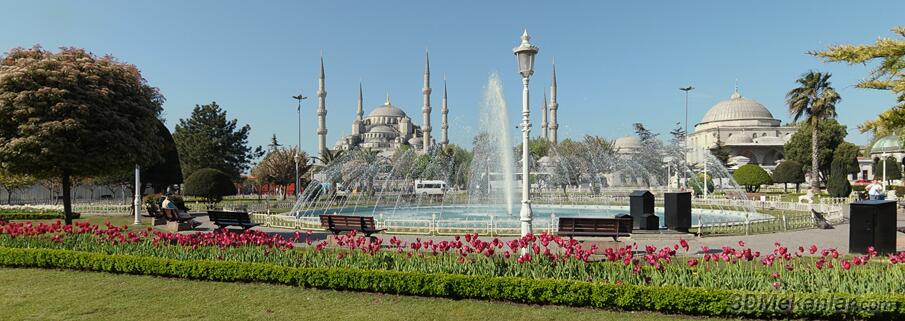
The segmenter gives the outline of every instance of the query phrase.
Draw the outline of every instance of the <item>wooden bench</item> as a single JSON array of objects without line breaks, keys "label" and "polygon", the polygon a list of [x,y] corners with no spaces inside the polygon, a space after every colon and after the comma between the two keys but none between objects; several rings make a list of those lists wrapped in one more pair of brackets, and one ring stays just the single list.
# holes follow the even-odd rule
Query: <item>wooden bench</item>
[{"label": "wooden bench", "polygon": [[245,230],[260,225],[251,221],[249,213],[245,212],[217,211],[215,210],[208,210],[208,216],[211,222],[216,225],[218,229],[225,228],[229,226],[238,226]]},{"label": "wooden bench", "polygon": [[623,236],[627,237],[631,235],[632,229],[632,218],[584,218],[560,217],[557,235],[564,236],[568,236],[571,238],[578,236],[582,236],[599,237],[597,236],[611,237],[618,242],[618,237]]},{"label": "wooden bench", "polygon": [[356,231],[365,234],[368,238],[372,234],[384,231],[386,229],[377,229],[374,218],[369,216],[330,215],[319,215],[322,227],[337,236],[340,232]]}]

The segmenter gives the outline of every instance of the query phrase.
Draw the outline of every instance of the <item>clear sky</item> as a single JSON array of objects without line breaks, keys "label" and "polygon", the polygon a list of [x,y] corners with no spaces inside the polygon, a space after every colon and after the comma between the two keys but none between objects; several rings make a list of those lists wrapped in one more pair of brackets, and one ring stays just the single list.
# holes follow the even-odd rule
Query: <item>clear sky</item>
[{"label": "clear sky", "polygon": [[469,146],[488,74],[498,70],[504,83],[514,135],[521,104],[520,80],[511,49],[518,44],[522,28],[527,28],[540,51],[531,85],[534,136],[539,128],[539,105],[544,89],[549,88],[551,61],[556,58],[559,98],[560,138],[577,137],[589,134],[614,138],[632,133],[631,123],[640,122],[663,134],[683,119],[684,98],[678,87],[691,84],[689,120],[692,127],[715,102],[728,98],[737,78],[741,94],[765,104],[779,120],[789,121],[783,97],[800,74],[812,69],[834,73],[831,80],[844,99],[838,107],[840,121],[849,126],[849,141],[864,144],[871,138],[854,128],[895,103],[891,93],[858,89],[852,86],[868,73],[870,67],[823,63],[805,53],[839,43],[872,43],[878,36],[891,36],[890,27],[904,24],[905,1],[589,1],[573,3],[554,1],[28,1],[3,1],[0,13],[0,49],[40,44],[47,48],[78,46],[137,65],[151,84],[166,96],[165,115],[171,129],[179,119],[187,117],[194,105],[217,101],[233,117],[252,126],[251,144],[266,145],[273,133],[285,144],[296,143],[295,101],[290,97],[300,91],[310,98],[303,104],[303,149],[316,151],[315,112],[319,52],[324,51],[327,72],[328,144],[330,148],[341,135],[350,133],[356,107],[358,82],[364,82],[366,113],[383,102],[386,93],[420,125],[421,89],[425,48],[431,51],[433,135],[439,139],[440,105],[444,73],[448,77],[451,142]]}]

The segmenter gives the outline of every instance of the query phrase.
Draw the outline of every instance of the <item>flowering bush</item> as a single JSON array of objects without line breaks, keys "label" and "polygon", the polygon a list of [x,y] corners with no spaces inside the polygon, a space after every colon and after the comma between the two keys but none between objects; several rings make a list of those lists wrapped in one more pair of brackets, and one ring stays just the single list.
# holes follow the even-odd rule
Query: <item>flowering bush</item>
[{"label": "flowering bush", "polygon": [[[73,225],[0,222],[0,247],[25,248],[45,248],[190,260],[213,260],[264,263],[303,268],[345,268],[413,272],[571,280],[602,283],[774,291],[852,293],[905,293],[905,252],[878,258],[874,251],[863,256],[842,256],[833,248],[822,249],[815,246],[790,248],[778,243],[770,253],[760,253],[739,242],[738,247],[704,248],[693,252],[684,240],[669,247],[659,248],[634,244],[616,248],[583,247],[580,242],[547,234],[531,235],[506,241],[497,238],[485,239],[476,234],[467,234],[446,240],[419,240],[405,242],[393,236],[389,238],[369,238],[354,232],[336,237],[333,241],[313,241],[310,232],[284,237],[251,230],[239,233],[219,231],[189,234],[178,234],[147,230],[135,232],[109,224],[102,226],[80,223]],[[295,242],[311,246],[294,247]]]}]

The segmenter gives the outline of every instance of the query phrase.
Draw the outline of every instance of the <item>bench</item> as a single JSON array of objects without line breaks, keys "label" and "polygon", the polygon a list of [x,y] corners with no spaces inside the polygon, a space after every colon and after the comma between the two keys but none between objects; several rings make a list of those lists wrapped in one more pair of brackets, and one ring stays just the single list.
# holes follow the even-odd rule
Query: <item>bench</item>
[{"label": "bench", "polygon": [[245,230],[260,225],[252,222],[249,213],[245,212],[219,211],[212,210],[208,210],[208,216],[211,222],[216,225],[218,229],[225,228],[229,226],[238,226]]},{"label": "bench", "polygon": [[586,218],[560,217],[557,234],[561,236],[568,236],[570,239],[577,236],[588,236],[595,237],[599,236],[608,237],[612,237],[614,241],[618,241],[618,237],[623,236],[627,237],[631,235],[633,222],[631,217],[621,218]]},{"label": "bench", "polygon": [[372,234],[384,231],[386,229],[377,229],[374,218],[369,216],[328,215],[319,215],[322,227],[337,236],[340,232],[356,231],[365,234],[368,238]]}]

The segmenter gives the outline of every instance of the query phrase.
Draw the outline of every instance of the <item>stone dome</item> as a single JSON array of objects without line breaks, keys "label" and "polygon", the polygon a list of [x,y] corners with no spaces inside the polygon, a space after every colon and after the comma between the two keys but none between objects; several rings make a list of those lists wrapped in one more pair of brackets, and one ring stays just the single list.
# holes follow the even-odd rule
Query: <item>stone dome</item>
[{"label": "stone dome", "polygon": [[414,138],[409,139],[408,143],[411,145],[416,146],[420,146],[422,143],[422,138],[418,137],[414,137]]},{"label": "stone dome", "polygon": [[384,104],[377,107],[367,116],[370,117],[383,117],[402,118],[407,116],[405,112],[398,107],[392,105],[388,96]]},{"label": "stone dome", "polygon": [[396,132],[394,129],[388,126],[384,125],[377,125],[368,130],[369,133],[378,133],[395,134]]},{"label": "stone dome", "polygon": [[742,97],[736,90],[728,100],[724,100],[717,103],[707,111],[700,124],[723,121],[746,120],[774,120],[773,115],[765,106],[754,100]]},{"label": "stone dome", "polygon": [[630,152],[635,151],[641,148],[641,141],[639,137],[633,136],[627,136],[618,138],[614,142],[614,148],[619,152]]},{"label": "stone dome", "polygon": [[893,134],[878,139],[872,146],[870,150],[871,154],[877,153],[892,152],[898,152],[903,151],[903,147],[902,142],[897,135]]}]

